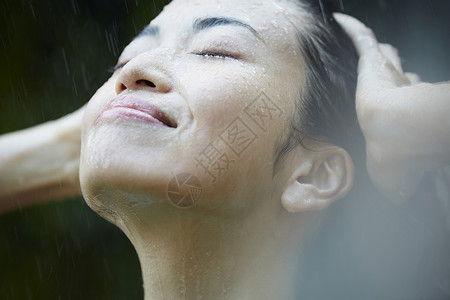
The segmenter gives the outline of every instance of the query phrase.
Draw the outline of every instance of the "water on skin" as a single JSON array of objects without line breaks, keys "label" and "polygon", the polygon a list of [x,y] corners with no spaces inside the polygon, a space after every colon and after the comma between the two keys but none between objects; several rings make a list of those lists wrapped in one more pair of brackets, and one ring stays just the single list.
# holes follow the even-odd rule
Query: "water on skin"
[{"label": "water on skin", "polygon": [[[136,208],[138,209],[142,206],[150,205],[156,202],[155,200],[146,195],[137,195],[134,193],[125,193],[126,199],[126,201],[130,203],[132,208]],[[165,200],[160,199],[159,198],[159,204],[160,202]]]}]

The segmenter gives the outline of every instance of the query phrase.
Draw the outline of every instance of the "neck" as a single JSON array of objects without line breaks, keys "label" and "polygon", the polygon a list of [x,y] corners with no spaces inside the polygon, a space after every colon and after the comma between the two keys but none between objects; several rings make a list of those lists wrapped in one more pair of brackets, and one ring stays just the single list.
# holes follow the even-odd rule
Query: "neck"
[{"label": "neck", "polygon": [[294,299],[295,287],[299,280],[297,276],[300,262],[299,236],[297,227],[290,223],[292,217],[279,209],[277,216],[269,216],[258,214],[237,217],[222,218],[210,213],[202,216],[184,211],[173,211],[170,218],[161,219],[160,215],[147,215],[146,219],[159,220],[149,223],[123,222],[123,228],[135,247],[140,260],[144,282],[145,299]]}]

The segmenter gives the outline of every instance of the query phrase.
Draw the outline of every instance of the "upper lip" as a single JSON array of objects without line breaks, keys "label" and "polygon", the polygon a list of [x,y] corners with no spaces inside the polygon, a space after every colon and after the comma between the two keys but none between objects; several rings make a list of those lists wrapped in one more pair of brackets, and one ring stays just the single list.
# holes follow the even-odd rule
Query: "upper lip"
[{"label": "upper lip", "polygon": [[122,107],[134,109],[145,113],[160,121],[160,122],[169,127],[175,128],[177,127],[177,123],[165,113],[160,109],[156,106],[140,98],[129,95],[125,95],[114,99],[105,107],[104,111],[118,107]]}]

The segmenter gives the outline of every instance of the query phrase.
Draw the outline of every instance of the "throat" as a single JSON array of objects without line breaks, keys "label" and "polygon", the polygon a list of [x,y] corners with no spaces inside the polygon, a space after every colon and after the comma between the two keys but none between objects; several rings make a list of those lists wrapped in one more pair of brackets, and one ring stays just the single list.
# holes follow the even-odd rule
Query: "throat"
[{"label": "throat", "polygon": [[146,230],[135,236],[132,241],[139,256],[144,283],[145,299],[294,299],[295,279],[299,268],[300,258],[299,251],[288,251],[274,233],[257,233],[248,228],[238,228],[224,224],[213,226],[198,225],[194,226],[188,226],[178,226],[179,233],[173,227],[169,230]]}]

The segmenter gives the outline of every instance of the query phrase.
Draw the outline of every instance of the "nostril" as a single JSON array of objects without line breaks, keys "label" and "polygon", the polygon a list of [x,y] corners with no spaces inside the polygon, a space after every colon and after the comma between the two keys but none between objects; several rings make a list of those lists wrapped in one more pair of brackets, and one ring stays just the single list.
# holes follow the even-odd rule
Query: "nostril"
[{"label": "nostril", "polygon": [[153,82],[146,80],[138,80],[135,82],[139,85],[143,84],[153,88],[157,87],[156,86]]}]

